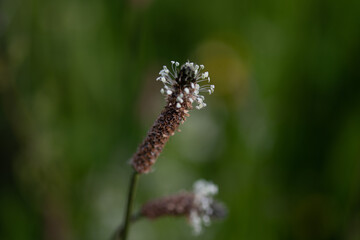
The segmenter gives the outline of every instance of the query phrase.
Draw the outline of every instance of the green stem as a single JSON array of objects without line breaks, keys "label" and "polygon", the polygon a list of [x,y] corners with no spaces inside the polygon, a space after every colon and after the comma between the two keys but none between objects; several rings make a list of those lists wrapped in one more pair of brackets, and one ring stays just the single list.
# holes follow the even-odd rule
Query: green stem
[{"label": "green stem", "polygon": [[126,240],[127,238],[131,220],[132,210],[135,194],[136,186],[138,181],[139,173],[135,171],[132,174],[130,183],[129,187],[127,203],[126,207],[126,211],[124,221],[123,228],[122,226],[116,234],[117,236],[114,238],[117,239]]}]

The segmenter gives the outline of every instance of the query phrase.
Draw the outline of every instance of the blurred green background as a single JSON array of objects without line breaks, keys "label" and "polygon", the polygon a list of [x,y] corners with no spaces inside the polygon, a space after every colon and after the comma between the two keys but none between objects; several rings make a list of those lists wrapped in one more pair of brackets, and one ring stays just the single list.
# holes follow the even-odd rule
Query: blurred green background
[{"label": "blurred green background", "polygon": [[136,209],[143,201],[191,188],[193,182],[200,178],[214,181],[220,188],[218,198],[227,204],[230,214],[224,222],[214,222],[200,237],[194,237],[185,219],[164,219],[151,222],[142,220],[131,228],[130,239],[255,239],[340,239],[353,240],[360,238],[360,1],[306,0],[250,0],[198,1],[134,0],[2,0],[0,4],[0,156],[1,160],[0,239],[108,239],[117,225],[122,221],[128,181],[130,173],[129,160],[165,103],[159,91],[162,84],[155,81],[163,65],[169,65],[171,59],[183,62],[189,59],[206,67],[216,88],[213,95],[206,97],[209,106],[199,111],[192,111],[190,117],[168,144],[155,166],[153,173],[141,177],[137,194]]}]

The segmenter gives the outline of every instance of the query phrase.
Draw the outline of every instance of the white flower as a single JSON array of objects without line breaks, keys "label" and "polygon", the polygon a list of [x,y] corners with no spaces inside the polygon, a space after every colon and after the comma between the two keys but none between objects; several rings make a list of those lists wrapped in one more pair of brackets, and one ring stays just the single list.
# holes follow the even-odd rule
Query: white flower
[{"label": "white flower", "polygon": [[176,96],[178,104],[184,101],[188,101],[192,104],[195,100],[198,104],[195,108],[200,109],[206,106],[203,95],[200,95],[200,92],[206,92],[210,94],[214,92],[214,85],[204,84],[206,85],[201,85],[198,83],[206,82],[210,82],[209,72],[200,73],[205,68],[204,65],[198,65],[188,61],[179,68],[179,62],[171,61],[171,72],[165,65],[159,73],[161,75],[157,79],[157,81],[161,81],[164,85],[165,90],[161,90],[161,93],[165,95],[180,94],[184,96]]},{"label": "white flower", "polygon": [[193,228],[193,230],[196,235],[200,234],[203,226],[209,226],[211,222],[210,221],[210,217],[213,213],[212,205],[213,201],[213,196],[218,193],[218,188],[214,183],[203,180],[199,180],[194,183],[193,188],[195,198],[194,199],[194,207],[190,213],[190,222]]}]

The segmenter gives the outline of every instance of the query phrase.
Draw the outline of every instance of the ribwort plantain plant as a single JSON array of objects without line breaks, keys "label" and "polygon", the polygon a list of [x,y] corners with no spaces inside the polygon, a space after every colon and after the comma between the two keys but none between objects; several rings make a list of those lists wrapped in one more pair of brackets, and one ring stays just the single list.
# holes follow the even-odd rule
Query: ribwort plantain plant
[{"label": "ribwort plantain plant", "polygon": [[[179,127],[189,116],[189,111],[193,109],[193,103],[197,103],[196,108],[200,109],[206,106],[205,98],[201,93],[205,92],[211,94],[214,92],[215,86],[210,84],[209,72],[202,72],[204,69],[204,65],[198,65],[188,61],[181,66],[179,62],[171,61],[171,72],[165,65],[159,73],[158,81],[162,82],[164,86],[160,91],[165,97],[167,103],[133,156],[131,160],[133,171],[130,182],[124,222],[122,226],[115,233],[114,238],[119,239],[126,240],[128,235],[129,226],[131,222],[137,219],[141,216],[151,218],[156,218],[161,216],[176,215],[176,212],[159,214],[160,205],[164,204],[165,209],[169,209],[167,203],[171,203],[178,210],[180,205],[188,210],[181,212],[177,212],[180,215],[186,215],[193,223],[195,232],[201,231],[201,220],[205,223],[209,221],[211,213],[207,213],[204,209],[201,212],[199,206],[199,194],[187,194],[179,196],[167,198],[151,204],[145,205],[142,210],[138,215],[132,216],[132,207],[134,199],[137,182],[140,174],[149,173],[170,137],[175,134]],[[208,184],[212,190],[218,189],[214,185]],[[212,211],[210,204],[206,209]],[[205,200],[210,198],[204,197]],[[209,189],[209,187],[203,189]]]}]

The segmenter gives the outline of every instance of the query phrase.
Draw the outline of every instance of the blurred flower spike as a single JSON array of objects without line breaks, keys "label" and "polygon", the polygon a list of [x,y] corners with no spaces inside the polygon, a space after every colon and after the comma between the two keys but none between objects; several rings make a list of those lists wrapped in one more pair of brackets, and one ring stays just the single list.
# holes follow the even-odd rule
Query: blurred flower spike
[{"label": "blurred flower spike", "polygon": [[161,90],[162,94],[171,96],[172,94],[176,95],[176,107],[181,108],[183,103],[188,101],[192,103],[196,101],[198,105],[195,108],[200,109],[206,106],[205,99],[204,95],[200,95],[201,92],[206,92],[210,94],[214,93],[215,86],[208,84],[201,84],[205,82],[210,83],[209,73],[207,72],[202,73],[201,71],[205,68],[204,65],[198,65],[188,61],[179,68],[179,62],[171,61],[171,71],[165,66],[163,66],[163,69],[159,72],[160,76],[156,79],[164,84],[164,86]]},{"label": "blurred flower spike", "polygon": [[218,193],[218,187],[211,182],[203,180],[198,180],[194,185],[192,192],[183,192],[176,195],[168,196],[145,203],[141,210],[141,216],[151,219],[167,216],[186,216],[193,228],[194,234],[200,234],[203,226],[209,226],[211,222],[211,219],[223,219],[227,214],[227,209],[223,204],[214,200],[213,197]]}]

